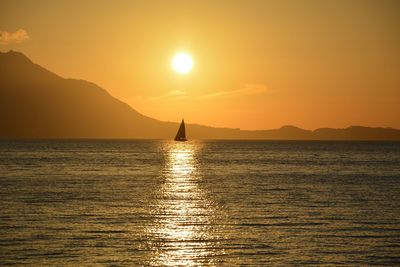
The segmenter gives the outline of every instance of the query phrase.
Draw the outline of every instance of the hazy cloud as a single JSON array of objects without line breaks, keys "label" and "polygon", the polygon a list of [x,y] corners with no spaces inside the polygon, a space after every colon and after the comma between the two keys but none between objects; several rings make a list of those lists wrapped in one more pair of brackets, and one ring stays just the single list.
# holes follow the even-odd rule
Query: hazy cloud
[{"label": "hazy cloud", "polygon": [[245,84],[243,88],[235,90],[224,91],[220,91],[202,96],[201,98],[206,98],[223,97],[238,96],[249,95],[262,94],[266,92],[267,91],[267,87],[263,84]]},{"label": "hazy cloud", "polygon": [[170,91],[168,95],[169,96],[181,96],[186,95],[186,92],[178,90],[172,90],[174,91]]},{"label": "hazy cloud", "polygon": [[11,33],[6,31],[0,31],[0,44],[3,45],[8,45],[14,43],[20,43],[24,41],[29,40],[30,38],[26,30],[22,29],[20,29],[16,31]]},{"label": "hazy cloud", "polygon": [[[251,95],[257,95],[265,93],[267,91],[267,87],[263,84],[245,84],[242,88],[235,90],[219,91],[212,93],[198,96],[199,99],[206,99],[224,97],[231,97]],[[154,100],[175,99],[185,98],[189,96],[187,92],[179,90],[173,90],[163,95],[155,96],[147,98],[147,100],[154,101]]]},{"label": "hazy cloud", "polygon": [[160,96],[152,97],[151,96],[150,100],[155,100],[168,98],[177,97],[183,97],[187,95],[187,93],[183,91],[179,90],[173,90],[168,93]]}]

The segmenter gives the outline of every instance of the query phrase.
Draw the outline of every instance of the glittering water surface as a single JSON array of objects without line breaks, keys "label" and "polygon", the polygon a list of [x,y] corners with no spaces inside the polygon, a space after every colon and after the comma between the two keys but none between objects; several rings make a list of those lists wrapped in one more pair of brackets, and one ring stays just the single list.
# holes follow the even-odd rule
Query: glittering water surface
[{"label": "glittering water surface", "polygon": [[183,143],[167,141],[0,141],[0,265],[66,265],[143,266],[254,265],[334,265],[355,266],[400,264],[400,142],[320,142],[192,141]]}]

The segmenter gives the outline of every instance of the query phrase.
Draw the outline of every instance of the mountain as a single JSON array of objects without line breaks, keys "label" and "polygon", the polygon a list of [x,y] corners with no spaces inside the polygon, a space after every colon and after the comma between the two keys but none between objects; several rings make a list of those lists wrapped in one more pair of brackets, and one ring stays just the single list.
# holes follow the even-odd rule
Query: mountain
[{"label": "mountain", "polygon": [[73,138],[77,137],[86,138],[155,138],[160,130],[169,130],[169,134],[175,134],[175,125],[171,123],[164,123],[144,116],[136,111],[126,104],[113,97],[105,90],[92,83],[81,80],[65,79],[33,63],[21,53],[12,51],[0,54],[0,115],[1,131],[0,136],[15,138]]},{"label": "mountain", "polygon": [[[0,53],[0,138],[146,138],[173,139],[180,124],[171,122],[164,122],[142,115],[127,104],[111,96],[107,91],[92,83],[81,80],[63,78],[34,63],[22,53],[12,51],[5,53]],[[355,126],[344,129],[332,129],[326,128],[313,131],[305,130],[292,126],[285,126],[279,129],[258,131],[245,131],[237,129],[207,127],[195,124],[186,124],[188,137],[194,139],[269,139],[298,140],[400,140],[400,130],[388,128],[372,128]]]}]

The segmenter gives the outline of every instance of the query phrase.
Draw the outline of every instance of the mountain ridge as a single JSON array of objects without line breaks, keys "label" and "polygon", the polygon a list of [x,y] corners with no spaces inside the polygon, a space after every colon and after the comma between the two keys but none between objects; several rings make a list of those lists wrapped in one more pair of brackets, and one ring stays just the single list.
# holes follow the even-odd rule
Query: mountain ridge
[{"label": "mountain ridge", "polygon": [[[21,52],[11,51],[4,53],[0,51],[0,138],[128,138],[173,139],[179,123],[161,121],[144,115],[138,112],[126,103],[112,96],[108,91],[92,82],[62,77],[33,62]],[[286,140],[400,140],[400,130],[391,128],[356,126],[351,126],[343,129],[327,128],[320,128],[313,130],[306,130],[290,125],[285,125],[278,129],[264,130],[245,130],[205,126],[197,124],[187,124],[188,137],[192,139],[263,139]]]}]

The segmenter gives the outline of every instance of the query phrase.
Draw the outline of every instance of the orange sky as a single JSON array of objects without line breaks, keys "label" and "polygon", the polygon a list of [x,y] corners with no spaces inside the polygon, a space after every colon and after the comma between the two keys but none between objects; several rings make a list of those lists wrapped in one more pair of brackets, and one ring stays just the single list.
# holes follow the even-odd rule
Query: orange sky
[{"label": "orange sky", "polygon": [[[141,113],[162,120],[179,121],[183,116],[187,122],[214,126],[247,129],[268,129],[290,124],[309,129],[324,127],[346,127],[350,125],[380,126],[400,128],[400,15],[400,1],[219,1],[11,1],[0,2],[0,29],[3,33],[0,42],[0,51],[16,50],[23,52],[35,62],[64,77],[89,80],[105,88],[114,96],[126,102]],[[181,49],[191,53],[195,63],[193,71],[187,75],[179,75],[172,70],[170,64],[172,56]]]}]

